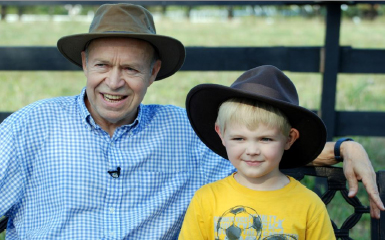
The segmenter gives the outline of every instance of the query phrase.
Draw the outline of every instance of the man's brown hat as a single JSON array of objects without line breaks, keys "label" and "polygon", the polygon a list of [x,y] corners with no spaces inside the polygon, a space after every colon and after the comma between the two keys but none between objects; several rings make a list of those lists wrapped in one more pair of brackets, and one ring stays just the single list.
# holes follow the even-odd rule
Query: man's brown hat
[{"label": "man's brown hat", "polygon": [[86,44],[90,41],[98,38],[113,37],[120,37],[140,39],[149,42],[153,46],[158,53],[162,63],[161,68],[157,76],[156,81],[170,76],[179,70],[184,63],[185,55],[185,48],[181,42],[173,38],[166,36],[156,34],[156,31],[152,15],[148,10],[140,6],[129,4],[122,3],[118,4],[105,4],[99,7],[90,26],[89,33],[66,36],[58,40],[57,45],[59,51],[69,60],[82,68],[81,53],[85,48]]},{"label": "man's brown hat", "polygon": [[219,108],[222,103],[231,98],[243,98],[263,102],[279,109],[285,114],[288,119],[291,126],[299,131],[300,136],[294,143],[289,150],[284,151],[280,164],[280,168],[292,168],[302,166],[314,160],[322,151],[326,142],[327,131],[323,122],[316,114],[309,110],[300,106],[297,92],[295,86],[287,76],[277,68],[273,66],[265,65],[247,71],[240,76],[230,87],[214,84],[200,84],[189,91],[186,101],[186,108],[189,120],[194,130],[201,140],[212,150],[219,155],[227,159],[227,155],[226,150],[217,134],[214,130]]}]

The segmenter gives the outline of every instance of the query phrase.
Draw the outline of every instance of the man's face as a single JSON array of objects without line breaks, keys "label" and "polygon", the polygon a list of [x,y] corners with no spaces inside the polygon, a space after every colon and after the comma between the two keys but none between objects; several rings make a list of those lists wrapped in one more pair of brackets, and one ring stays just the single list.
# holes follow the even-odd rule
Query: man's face
[{"label": "man's face", "polygon": [[141,40],[125,38],[100,38],[92,41],[88,49],[88,56],[86,60],[86,53],[82,52],[83,71],[87,79],[86,90],[86,105],[95,121],[105,130],[110,128],[114,129],[122,125],[133,123],[137,115],[138,107],[145,95],[148,87],[153,83],[160,68],[160,62],[158,59],[151,69],[154,50],[150,44]]}]

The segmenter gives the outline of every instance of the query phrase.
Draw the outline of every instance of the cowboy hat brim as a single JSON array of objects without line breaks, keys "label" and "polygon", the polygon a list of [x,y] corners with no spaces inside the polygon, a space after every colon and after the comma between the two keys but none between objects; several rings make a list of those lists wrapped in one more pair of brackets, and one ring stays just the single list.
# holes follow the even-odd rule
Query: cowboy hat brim
[{"label": "cowboy hat brim", "polygon": [[187,96],[186,103],[186,109],[191,125],[198,136],[209,148],[222,157],[228,159],[226,151],[218,135],[214,130],[215,122],[217,117],[219,106],[225,101],[231,98],[245,98],[266,103],[276,107],[282,111],[288,118],[291,125],[299,131],[300,137],[295,142],[290,149],[284,152],[280,165],[281,169],[303,166],[312,161],[320,154],[324,147],[326,140],[326,129],[324,124],[320,118],[313,112],[305,108],[287,102],[245,91],[215,84],[202,84],[191,89]]},{"label": "cowboy hat brim", "polygon": [[82,68],[82,64],[81,53],[84,49],[86,44],[90,41],[99,38],[110,38],[119,37],[140,39],[148,42],[153,45],[156,49],[162,62],[161,68],[155,80],[160,80],[171,76],[181,68],[184,62],[185,56],[185,49],[182,43],[176,39],[166,36],[154,34],[118,32],[108,32],[106,33],[93,33],[77,34],[63,37],[57,41],[57,47],[61,54],[73,63]]}]

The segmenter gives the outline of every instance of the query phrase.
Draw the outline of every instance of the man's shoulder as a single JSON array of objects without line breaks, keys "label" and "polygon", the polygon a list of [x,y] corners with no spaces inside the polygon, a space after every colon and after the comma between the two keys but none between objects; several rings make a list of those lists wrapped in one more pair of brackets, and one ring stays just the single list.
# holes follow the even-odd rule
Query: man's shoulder
[{"label": "man's shoulder", "polygon": [[[39,111],[45,109],[51,109],[57,111],[61,109],[66,109],[74,107],[76,107],[76,101],[78,97],[79,96],[60,96],[62,97],[57,97],[44,99],[37,101],[23,108],[32,111]],[[43,111],[42,113],[51,113],[49,112]]]},{"label": "man's shoulder", "polygon": [[154,104],[150,104],[148,105],[142,105],[142,109],[147,112],[152,112],[157,113],[155,112],[166,113],[170,113],[170,112],[182,114],[186,114],[186,110],[184,108],[173,105],[164,105]]},{"label": "man's shoulder", "polygon": [[9,122],[28,121],[32,119],[38,119],[43,120],[51,117],[52,116],[58,117],[62,111],[68,112],[71,109],[76,109],[76,102],[77,96],[68,96],[66,97],[60,97],[50,98],[39,100],[28,105],[18,110],[9,116],[5,121]]},{"label": "man's shoulder", "polygon": [[187,114],[185,109],[177,106],[171,105],[159,105],[153,104],[151,105],[141,105],[141,107],[142,115],[148,120],[155,119],[164,121],[168,122],[177,121],[181,122],[185,121],[188,122]]}]

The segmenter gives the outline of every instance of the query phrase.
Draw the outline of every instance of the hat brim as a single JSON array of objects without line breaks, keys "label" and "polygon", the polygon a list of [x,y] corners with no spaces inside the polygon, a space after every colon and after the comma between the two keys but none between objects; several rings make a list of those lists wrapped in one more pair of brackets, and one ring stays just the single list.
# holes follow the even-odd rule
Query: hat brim
[{"label": "hat brim", "polygon": [[166,36],[154,34],[144,34],[126,33],[112,32],[110,33],[91,33],[71,35],[60,38],[57,43],[57,48],[63,56],[73,63],[82,68],[82,64],[81,53],[84,49],[85,45],[90,41],[98,38],[115,37],[133,38],[146,41],[152,44],[156,49],[162,62],[161,68],[155,80],[160,80],[171,76],[181,68],[184,62],[185,56],[185,49],[183,45],[179,40]]},{"label": "hat brim", "polygon": [[288,118],[291,125],[299,131],[300,137],[295,142],[290,149],[284,152],[280,165],[281,169],[298,167],[303,166],[317,158],[322,151],[326,142],[326,128],[324,124],[316,114],[305,108],[282,101],[267,97],[258,95],[244,91],[220,85],[212,84],[202,84],[195,87],[188,93],[186,101],[186,109],[191,125],[200,139],[213,151],[224,158],[228,159],[226,150],[217,134],[214,130],[215,123],[219,107],[223,102],[231,98],[245,98],[264,102],[280,109]]}]

